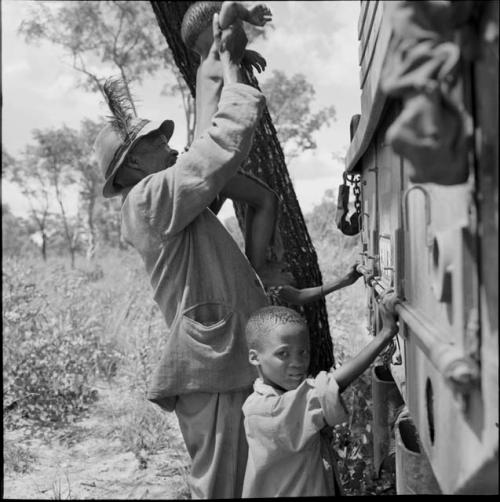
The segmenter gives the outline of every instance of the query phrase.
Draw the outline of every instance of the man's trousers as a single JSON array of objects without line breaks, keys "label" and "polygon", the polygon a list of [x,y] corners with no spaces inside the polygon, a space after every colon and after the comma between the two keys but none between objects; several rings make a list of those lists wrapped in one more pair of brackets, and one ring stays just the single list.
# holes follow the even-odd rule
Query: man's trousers
[{"label": "man's trousers", "polygon": [[187,449],[192,461],[189,483],[192,498],[210,499],[215,498],[240,498],[242,490],[248,451],[243,422],[242,405],[252,390],[248,390],[225,393],[193,393],[178,396],[175,406],[175,410]]}]

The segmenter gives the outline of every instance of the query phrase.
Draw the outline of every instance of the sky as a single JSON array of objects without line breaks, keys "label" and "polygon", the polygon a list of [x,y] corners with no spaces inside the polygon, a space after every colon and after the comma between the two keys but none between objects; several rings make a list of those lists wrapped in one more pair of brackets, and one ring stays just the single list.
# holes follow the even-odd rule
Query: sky
[{"label": "sky", "polygon": [[[267,68],[264,73],[256,75],[260,83],[271,76],[273,70],[281,70],[289,77],[302,72],[317,91],[312,106],[314,111],[333,104],[337,110],[337,121],[316,133],[317,150],[302,153],[289,164],[288,168],[300,206],[305,214],[320,202],[326,189],[336,189],[342,180],[343,162],[337,157],[344,155],[349,144],[349,124],[351,116],[360,112],[357,22],[360,6],[360,1],[292,1],[266,2],[273,14],[273,26],[266,40],[258,39],[248,47],[259,52],[267,59]],[[71,67],[69,58],[64,51],[44,42],[38,46],[28,45],[16,31],[33,2],[21,0],[1,0],[2,54],[2,145],[8,153],[15,157],[31,142],[33,129],[46,129],[66,125],[78,129],[84,117],[94,120],[109,114],[101,96],[84,91],[76,86],[77,74]],[[153,120],[173,119],[177,125],[170,144],[181,151],[185,143],[185,119],[180,97],[166,97],[159,94],[165,81],[160,76],[132,89],[138,99],[138,115]],[[12,185],[2,181],[2,202],[7,203],[14,214],[22,216],[28,207],[25,201]],[[231,203],[226,203],[219,215],[224,219],[232,214]],[[76,207],[76,199],[70,194],[69,205]]]}]

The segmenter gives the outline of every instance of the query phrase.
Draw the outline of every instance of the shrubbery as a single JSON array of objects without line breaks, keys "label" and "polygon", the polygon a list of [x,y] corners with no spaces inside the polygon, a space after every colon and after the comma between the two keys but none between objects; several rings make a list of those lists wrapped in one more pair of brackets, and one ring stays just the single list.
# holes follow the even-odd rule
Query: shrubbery
[{"label": "shrubbery", "polygon": [[5,425],[9,428],[16,428],[24,425],[41,426],[56,426],[71,422],[97,398],[97,392],[93,385],[97,376],[110,376],[120,355],[117,351],[104,340],[103,330],[109,305],[100,295],[96,295],[92,285],[76,271],[59,274],[55,273],[42,280],[39,271],[23,262],[10,260],[3,266],[3,378]]},{"label": "shrubbery", "polygon": [[[120,439],[125,450],[134,452],[141,467],[147,466],[147,456],[166,446],[169,416],[145,400],[145,391],[165,339],[165,325],[158,308],[152,298],[151,289],[140,259],[133,250],[108,250],[92,265],[81,265],[75,270],[69,269],[64,258],[32,263],[26,258],[4,260],[3,275],[4,424],[7,429],[23,427],[57,427],[74,421],[97,398],[96,383],[101,379],[113,379],[114,385],[122,394],[107,411],[106,436]],[[394,478],[386,475],[379,479],[374,478],[372,459],[371,408],[371,381],[368,370],[343,394],[350,416],[348,423],[335,429],[333,439],[338,458],[339,475],[347,495],[394,493]],[[326,300],[337,366],[350,358],[369,341],[366,328],[365,290],[361,278],[356,284],[329,295]],[[357,238],[342,238],[333,227],[333,213],[327,200],[307,218],[316,222],[311,228],[311,237],[316,248],[324,284],[340,277],[357,258]]]}]

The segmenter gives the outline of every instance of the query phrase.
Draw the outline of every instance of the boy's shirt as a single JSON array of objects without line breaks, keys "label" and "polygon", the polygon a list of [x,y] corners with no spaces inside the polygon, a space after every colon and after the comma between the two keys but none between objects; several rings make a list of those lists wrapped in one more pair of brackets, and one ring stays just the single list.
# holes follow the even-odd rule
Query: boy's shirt
[{"label": "boy's shirt", "polygon": [[326,466],[323,458],[330,445],[321,444],[326,440],[320,432],[326,427],[339,424],[347,420],[345,408],[338,391],[338,386],[332,374],[322,371],[314,378],[307,379],[294,390],[285,392],[280,391],[258,379],[254,382],[254,391],[245,402],[243,407],[245,429],[249,447],[248,459],[243,490],[243,497],[275,497],[322,496],[335,494],[333,473],[334,465]]},{"label": "boy's shirt", "polygon": [[259,280],[247,259],[218,218],[207,208],[247,155],[264,102],[263,94],[251,87],[243,84],[230,84],[223,89],[218,109],[209,128],[191,145],[189,151],[179,156],[175,165],[145,178],[128,192],[122,206],[122,236],[139,251],[149,275],[155,299],[165,319],[167,327],[166,340],[147,398],[170,411],[175,407],[175,396],[192,392],[227,392],[250,388],[256,376],[255,369],[248,363],[248,351],[244,336],[244,327],[249,315],[255,310],[269,303]]}]

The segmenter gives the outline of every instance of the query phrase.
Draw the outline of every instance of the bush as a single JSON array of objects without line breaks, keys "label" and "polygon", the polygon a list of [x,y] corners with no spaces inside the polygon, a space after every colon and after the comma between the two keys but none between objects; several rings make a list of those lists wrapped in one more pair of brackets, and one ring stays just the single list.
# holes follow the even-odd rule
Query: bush
[{"label": "bush", "polygon": [[83,277],[76,272],[62,274],[60,264],[42,272],[51,278],[45,278],[33,267],[15,260],[8,260],[3,269],[4,359],[3,377],[5,423],[8,428],[17,428],[25,425],[56,426],[71,422],[98,397],[93,385],[97,376],[108,376],[120,355],[103,340],[103,326],[108,306]]}]

